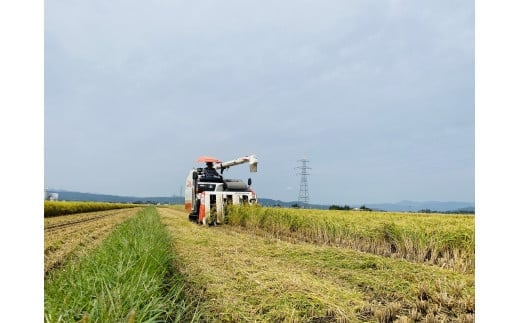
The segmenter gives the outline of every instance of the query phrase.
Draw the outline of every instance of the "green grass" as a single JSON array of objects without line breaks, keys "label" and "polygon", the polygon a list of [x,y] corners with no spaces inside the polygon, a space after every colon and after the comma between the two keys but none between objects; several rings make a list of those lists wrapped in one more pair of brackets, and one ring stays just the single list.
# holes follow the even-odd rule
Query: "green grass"
[{"label": "green grass", "polygon": [[284,209],[264,207],[230,206],[227,210],[227,223],[253,230],[261,230],[280,238],[296,239],[321,244],[347,247],[357,250],[383,256],[406,259],[411,261],[428,263],[465,272],[473,272],[475,255],[474,216],[418,214],[403,213],[315,210]]},{"label": "green grass", "polygon": [[71,263],[61,270],[51,273],[45,280],[45,292],[44,301],[46,322],[75,322],[82,319],[91,322],[155,322],[159,321],[180,322],[196,320],[197,310],[194,305],[187,302],[184,295],[184,283],[181,276],[172,268],[173,260],[169,233],[161,223],[156,208],[148,207],[120,225],[99,247],[77,262]]}]

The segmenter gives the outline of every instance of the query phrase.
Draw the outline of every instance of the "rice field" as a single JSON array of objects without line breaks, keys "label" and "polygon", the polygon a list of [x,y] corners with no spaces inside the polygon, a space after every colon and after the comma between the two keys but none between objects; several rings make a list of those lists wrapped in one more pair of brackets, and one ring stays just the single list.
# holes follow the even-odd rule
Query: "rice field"
[{"label": "rice field", "polygon": [[49,201],[45,200],[44,203],[44,217],[51,217],[63,215],[89,212],[102,211],[114,209],[118,209],[136,207],[139,206],[134,204],[119,203],[97,202],[68,201]]},{"label": "rice field", "polygon": [[118,225],[132,217],[144,208],[139,208],[130,208],[84,213],[74,214],[61,216],[49,217],[44,219],[44,266],[45,276],[49,272],[57,269],[63,266],[69,261],[86,254],[99,245]]},{"label": "rice field", "polygon": [[[228,208],[227,224],[209,227],[190,222],[182,206],[146,207],[57,216],[45,218],[46,260],[44,321],[49,322],[159,322],[464,322],[475,322],[474,232],[473,216],[287,209],[256,207]],[[46,266],[48,261],[59,259],[58,264]]]},{"label": "rice field", "polygon": [[162,220],[174,237],[172,248],[178,257],[176,266],[185,278],[188,288],[187,294],[199,300],[203,316],[209,322],[437,322],[473,322],[475,309],[474,299],[475,293],[474,274],[394,257],[388,257],[323,243],[306,242],[300,239],[289,239],[238,225],[226,225],[209,227],[197,225],[188,221],[184,212],[170,208],[159,209]]},{"label": "rice field", "polygon": [[238,226],[254,231],[259,231],[280,238],[301,240],[314,243],[345,247],[378,255],[395,258],[402,258],[410,261],[427,263],[464,272],[474,272],[475,254],[474,216],[460,215],[404,213],[390,212],[371,212],[328,210],[287,209],[253,206],[230,206],[227,210],[227,224]]},{"label": "rice field", "polygon": [[161,223],[156,209],[152,207],[140,211],[117,227],[99,246],[76,262],[70,262],[61,270],[52,271],[45,280],[45,322],[159,322],[182,322],[196,320],[197,316],[196,308],[186,302],[183,293],[183,281],[173,267],[173,255],[170,248],[170,236]]}]

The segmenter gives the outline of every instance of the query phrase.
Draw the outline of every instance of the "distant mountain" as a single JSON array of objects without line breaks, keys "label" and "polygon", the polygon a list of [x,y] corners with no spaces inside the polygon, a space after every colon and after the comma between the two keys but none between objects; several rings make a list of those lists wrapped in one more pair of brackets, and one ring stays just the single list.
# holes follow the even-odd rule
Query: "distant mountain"
[{"label": "distant mountain", "polygon": [[165,204],[184,204],[184,197],[175,196],[165,197],[143,197],[123,196],[102,194],[92,193],[87,193],[71,191],[61,190],[55,190],[49,189],[48,192],[58,193],[58,200],[77,201],[85,201],[104,202],[127,203],[143,203],[158,204],[156,203]]},{"label": "distant mountain", "polygon": [[[363,205],[368,208],[376,210],[403,212],[414,212],[428,210],[434,212],[463,211],[468,212],[474,212],[475,208],[474,203],[453,201],[446,202],[436,201],[429,201],[421,202],[404,200],[396,203],[378,203],[354,204],[349,206],[353,208],[358,208]],[[86,193],[62,190],[55,190],[49,189],[47,192],[58,193],[58,200],[79,201],[88,201],[111,202],[125,203],[176,204],[184,204],[184,197],[179,196],[157,197],[142,197],[124,196],[90,193]],[[266,198],[259,198],[259,204],[266,206],[292,207],[299,203],[296,201],[284,201]],[[330,205],[316,204],[310,204],[306,207],[316,209],[328,209]]]},{"label": "distant mountain", "polygon": [[461,210],[473,212],[475,207],[474,203],[453,201],[446,202],[434,201],[427,201],[421,202],[404,200],[396,203],[378,203],[374,204],[370,203],[365,204],[366,207],[376,210],[397,211],[410,211],[414,212],[422,210],[428,210],[440,212],[455,211]]},{"label": "distant mountain", "polygon": [[[434,212],[463,211],[466,212],[474,212],[474,203],[462,202],[445,202],[433,201],[421,202],[404,200],[396,203],[377,203],[355,204],[348,205],[352,208],[358,208],[364,205],[366,207],[375,210],[403,212],[415,212],[428,210]],[[299,203],[296,201],[286,202],[272,199],[260,198],[259,203],[263,205],[270,206],[292,207],[294,205]],[[330,205],[310,204],[307,207],[317,209],[328,209]],[[343,207],[345,205],[339,205]]]},{"label": "distant mountain", "polygon": [[[95,201],[104,202],[127,203],[150,203],[155,204],[159,203],[164,204],[184,204],[184,197],[179,196],[161,197],[143,197],[123,196],[92,193],[87,193],[63,190],[49,189],[47,192],[58,193],[58,200],[75,201]],[[297,201],[287,202],[278,200],[263,198],[259,198],[259,204],[267,206],[273,206],[290,207],[298,203]],[[328,205],[315,205],[313,204],[308,207],[320,209],[328,208]]]},{"label": "distant mountain", "polygon": [[[292,201],[288,202],[266,198],[259,198],[258,201],[261,205],[268,206],[269,206],[292,207],[298,204],[298,201]],[[330,205],[310,204],[306,206],[308,207],[306,208],[319,209],[328,209]]]}]

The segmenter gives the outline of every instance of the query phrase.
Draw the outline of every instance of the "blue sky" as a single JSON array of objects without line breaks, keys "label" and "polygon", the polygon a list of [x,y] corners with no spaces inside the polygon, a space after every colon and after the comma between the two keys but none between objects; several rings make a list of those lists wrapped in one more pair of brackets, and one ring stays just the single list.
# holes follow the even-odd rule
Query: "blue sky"
[{"label": "blue sky", "polygon": [[258,196],[289,201],[297,199],[300,180],[295,169],[300,158],[310,160],[309,193],[311,203],[340,204],[391,202],[406,200],[475,201],[475,23],[474,3],[470,1],[228,1],[224,2],[138,1],[45,1],[45,112],[45,187],[87,192],[141,196],[178,195],[189,169],[197,165],[195,161],[199,155],[210,155],[226,160],[255,153],[259,159],[258,173],[249,174],[246,167],[239,166],[227,172],[229,177],[251,178]]}]

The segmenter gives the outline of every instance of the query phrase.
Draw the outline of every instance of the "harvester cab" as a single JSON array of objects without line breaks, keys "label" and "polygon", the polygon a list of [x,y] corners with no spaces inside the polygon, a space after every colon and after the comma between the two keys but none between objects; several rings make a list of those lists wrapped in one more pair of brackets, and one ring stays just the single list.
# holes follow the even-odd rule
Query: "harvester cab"
[{"label": "harvester cab", "polygon": [[205,163],[206,167],[195,168],[190,171],[186,179],[185,196],[185,209],[189,214],[189,219],[205,225],[219,224],[224,222],[226,205],[257,204],[257,198],[255,193],[251,188],[251,178],[249,178],[247,184],[238,179],[224,179],[223,174],[224,170],[240,164],[249,163],[250,172],[257,172],[257,168],[258,160],[254,155],[250,155],[225,162],[222,162],[214,157],[202,156],[197,159],[197,162]]}]

